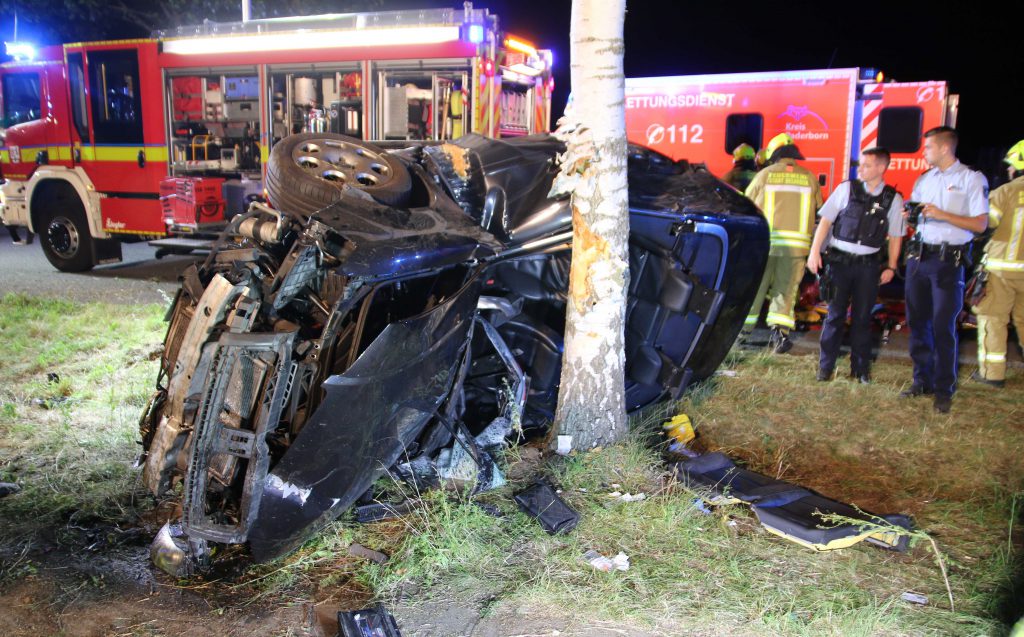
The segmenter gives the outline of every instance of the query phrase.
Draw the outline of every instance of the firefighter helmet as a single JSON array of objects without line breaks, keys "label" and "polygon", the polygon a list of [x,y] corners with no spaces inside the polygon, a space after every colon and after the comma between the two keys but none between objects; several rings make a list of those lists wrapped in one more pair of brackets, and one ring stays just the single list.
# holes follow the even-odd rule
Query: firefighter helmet
[{"label": "firefighter helmet", "polygon": [[732,152],[734,162],[737,162],[745,160],[755,160],[755,150],[749,144],[741,143]]},{"label": "firefighter helmet", "polygon": [[767,153],[765,148],[761,148],[756,152],[755,157],[755,164],[759,169],[764,167],[767,163]]},{"label": "firefighter helmet", "polygon": [[1012,166],[1017,171],[1024,171],[1024,140],[1021,140],[1009,149],[1003,161]]},{"label": "firefighter helmet", "polygon": [[796,144],[791,135],[787,133],[780,133],[770,140],[766,148],[766,154],[768,159],[770,160],[778,149],[784,146]]}]

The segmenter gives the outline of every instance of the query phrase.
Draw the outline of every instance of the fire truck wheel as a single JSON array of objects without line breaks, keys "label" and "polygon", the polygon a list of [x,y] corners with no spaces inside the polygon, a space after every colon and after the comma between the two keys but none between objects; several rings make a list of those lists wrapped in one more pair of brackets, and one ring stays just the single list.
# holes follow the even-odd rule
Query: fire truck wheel
[{"label": "fire truck wheel", "polygon": [[90,270],[94,266],[93,243],[83,211],[72,208],[59,211],[54,210],[44,213],[41,236],[41,243],[45,256],[56,269],[66,272],[80,272]]},{"label": "fire truck wheel", "polygon": [[286,137],[275,145],[268,162],[266,184],[269,199],[275,207],[307,215],[330,205],[346,195],[349,187],[364,192],[385,205],[400,206],[407,201],[412,184],[409,172],[403,163],[380,148],[355,138],[329,133],[306,133]]}]

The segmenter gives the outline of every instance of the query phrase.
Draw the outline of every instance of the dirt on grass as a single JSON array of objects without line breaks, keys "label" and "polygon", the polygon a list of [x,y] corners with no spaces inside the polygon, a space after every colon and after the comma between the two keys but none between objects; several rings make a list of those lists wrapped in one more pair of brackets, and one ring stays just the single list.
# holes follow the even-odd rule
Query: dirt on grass
[{"label": "dirt on grass", "polygon": [[[344,517],[289,556],[268,564],[254,564],[242,546],[219,550],[212,573],[179,582],[152,567],[148,544],[164,522],[178,515],[174,500],[158,502],[143,491],[135,466],[137,425],[157,370],[152,354],[163,336],[160,308],[121,309],[109,326],[102,321],[115,313],[107,306],[6,297],[0,300],[0,331],[8,345],[0,354],[0,481],[20,483],[23,490],[0,500],[0,635],[204,636],[209,635],[334,636],[336,613],[382,602],[395,614],[406,637],[465,635],[1000,635],[1020,614],[1023,474],[1018,456],[1024,447],[1024,378],[1013,374],[1003,391],[965,384],[957,394],[951,415],[935,414],[928,399],[902,400],[896,396],[909,382],[909,362],[886,357],[876,364],[871,386],[844,379],[817,383],[814,357],[734,353],[724,366],[732,371],[692,389],[682,402],[646,411],[632,420],[636,434],[624,445],[566,458],[546,457],[528,447],[511,450],[505,460],[510,486],[477,499],[454,493],[411,493],[387,484],[388,498],[414,497],[420,504],[404,518],[364,526]],[[726,506],[707,511],[672,477],[656,434],[663,416],[679,411],[691,415],[701,450],[723,451],[755,471],[789,481],[875,513],[909,513],[924,533],[907,554],[865,546],[818,554],[767,533],[746,506]],[[512,504],[511,494],[542,475],[583,518],[572,534],[550,537]],[[630,570],[604,574],[580,559],[587,550],[630,556]],[[380,566],[348,554],[353,542],[390,556]],[[624,503],[609,496],[614,492],[645,493],[643,501]],[[924,606],[902,600],[907,591],[928,597]],[[940,549],[945,576],[929,539]],[[947,602],[947,577],[956,609]]]}]

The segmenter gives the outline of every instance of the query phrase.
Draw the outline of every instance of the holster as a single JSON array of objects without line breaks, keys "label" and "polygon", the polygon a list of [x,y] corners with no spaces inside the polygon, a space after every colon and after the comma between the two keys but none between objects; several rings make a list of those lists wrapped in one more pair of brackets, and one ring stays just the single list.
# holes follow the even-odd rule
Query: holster
[{"label": "holster", "polygon": [[829,304],[833,300],[835,292],[835,288],[831,263],[826,258],[823,262],[818,274],[819,294],[819,298]]}]

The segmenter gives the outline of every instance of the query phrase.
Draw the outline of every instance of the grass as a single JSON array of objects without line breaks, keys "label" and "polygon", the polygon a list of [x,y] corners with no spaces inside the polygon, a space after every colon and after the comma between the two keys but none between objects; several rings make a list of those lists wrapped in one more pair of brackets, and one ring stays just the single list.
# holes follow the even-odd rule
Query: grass
[{"label": "grass", "polygon": [[[686,626],[701,626],[700,634],[804,635],[999,635],[1022,609],[1015,606],[1013,581],[1022,568],[1013,521],[1019,510],[1021,472],[1015,468],[1024,437],[1018,423],[1018,380],[1002,393],[968,385],[959,392],[952,416],[934,415],[929,402],[895,398],[909,377],[909,365],[884,360],[876,366],[874,384],[866,387],[841,379],[825,385],[814,381],[815,361],[808,357],[733,356],[727,363],[739,373],[700,385],[677,405],[657,407],[634,419],[632,436],[624,445],[552,461],[541,469],[563,489],[563,497],[584,516],[578,529],[567,537],[548,537],[536,524],[508,505],[508,493],[490,495],[509,515],[492,519],[462,497],[430,495],[421,511],[404,519],[408,527],[399,539],[381,539],[376,547],[395,556],[385,567],[364,568],[369,586],[384,598],[396,599],[409,581],[506,599],[555,613],[581,609],[586,620],[619,622],[673,634],[686,633]],[[688,412],[701,431],[700,444],[708,449],[723,449],[757,471],[790,480],[877,513],[905,512],[914,515],[918,526],[912,551],[900,555],[864,545],[836,552],[816,553],[766,534],[746,506],[723,507],[706,516],[694,507],[694,496],[667,478],[660,452],[649,444],[661,418],[678,410]],[[610,556],[622,550],[632,558],[629,572],[600,573],[580,562],[580,556],[590,548]],[[605,495],[612,490],[648,493],[643,502],[614,503]],[[904,591],[927,595],[928,606],[915,606],[899,599]],[[937,551],[947,568],[956,610],[951,609]]]},{"label": "grass", "polygon": [[161,306],[113,306],[100,303],[84,304],[10,294],[0,299],[0,436],[0,480],[20,483],[21,494],[0,500],[0,537],[25,539],[94,520],[121,523],[139,495],[137,471],[130,466],[140,450],[137,444],[137,421],[152,389],[158,363],[150,355],[159,350],[165,328]]},{"label": "grass", "polygon": [[[505,454],[512,483],[500,491],[475,497],[447,491],[417,493],[400,484],[386,484],[387,498],[418,497],[421,505],[401,519],[361,526],[345,516],[297,551],[270,564],[252,565],[238,547],[221,552],[219,571],[206,579],[178,583],[221,606],[260,608],[309,600],[355,609],[375,599],[408,605],[440,594],[487,613],[525,606],[533,616],[573,616],[576,623],[610,622],[660,634],[741,635],[999,635],[1021,611],[1020,511],[1024,504],[1019,457],[1024,441],[1019,397],[1024,381],[1012,376],[1005,391],[965,385],[957,395],[951,416],[934,415],[928,401],[895,398],[910,376],[909,364],[884,358],[874,367],[875,383],[864,387],[841,378],[827,384],[814,382],[815,362],[811,357],[732,354],[725,363],[737,376],[717,376],[693,389],[677,404],[657,406],[633,417],[630,439],[617,447],[536,462],[521,448]],[[162,308],[84,305],[7,295],[0,306],[0,480],[18,480],[24,492],[0,501],[0,537],[25,543],[54,529],[93,524],[126,524],[153,502],[143,496],[132,461],[138,450],[136,424],[151,389],[157,363],[149,359],[163,337]],[[676,412],[688,412],[699,432],[698,446],[723,451],[757,471],[788,480],[876,513],[910,513],[921,530],[910,552],[898,555],[865,545],[819,554],[765,533],[746,506],[726,506],[704,514],[667,470],[658,441],[659,421]],[[512,504],[511,495],[541,475],[562,489],[562,497],[583,516],[575,532],[551,537]],[[586,550],[630,555],[631,568],[625,572],[601,573],[580,560]],[[353,541],[392,556],[380,566],[347,555]],[[621,503],[607,496],[612,491],[647,494],[644,501]],[[956,608],[952,610],[932,541],[943,558]],[[16,553],[10,576],[31,572],[32,563]],[[928,596],[928,606],[917,606],[899,599],[907,590]],[[496,518],[477,505],[481,501],[497,506],[504,515]]]}]

